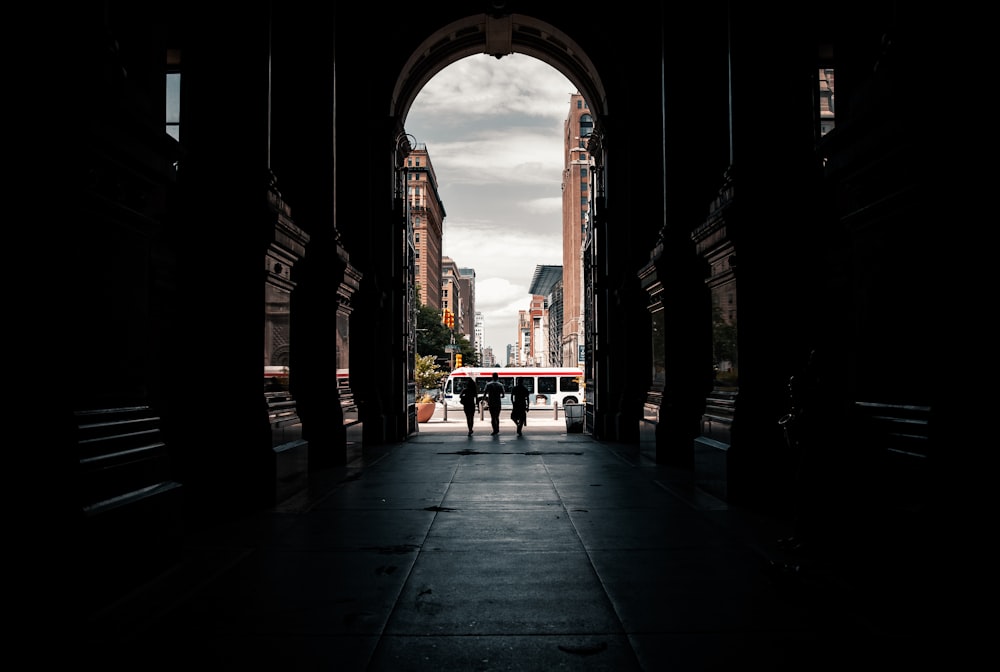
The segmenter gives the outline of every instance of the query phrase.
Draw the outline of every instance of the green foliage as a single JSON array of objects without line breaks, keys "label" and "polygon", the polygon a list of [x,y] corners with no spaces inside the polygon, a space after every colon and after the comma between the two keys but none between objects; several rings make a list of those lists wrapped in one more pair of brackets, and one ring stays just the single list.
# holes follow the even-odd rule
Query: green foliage
[{"label": "green foliage", "polygon": [[442,322],[442,315],[441,311],[421,304],[418,308],[416,317],[417,341],[416,348],[418,353],[424,353],[443,356],[446,354],[445,347],[450,341],[451,332]]},{"label": "green foliage", "polygon": [[[419,305],[416,312],[417,353],[425,353],[451,361],[451,353],[447,351],[446,346],[450,344],[453,334],[442,322],[442,311],[423,305]],[[478,365],[478,356],[468,338],[462,334],[454,334],[454,342],[463,356],[463,365],[468,366]]]},{"label": "green foliage", "polygon": [[415,361],[414,378],[418,391],[437,388],[441,386],[442,382],[448,371],[441,370],[436,361],[435,355],[426,355],[422,356],[418,354]]}]

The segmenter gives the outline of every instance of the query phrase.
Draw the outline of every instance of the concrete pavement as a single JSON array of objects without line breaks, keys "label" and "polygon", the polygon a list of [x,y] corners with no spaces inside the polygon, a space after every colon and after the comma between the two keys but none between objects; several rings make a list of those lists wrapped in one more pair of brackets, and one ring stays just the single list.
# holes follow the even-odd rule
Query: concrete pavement
[{"label": "concrete pavement", "polygon": [[88,621],[79,663],[101,663],[103,669],[175,669],[192,666],[219,669],[422,671],[455,670],[830,670],[904,663],[927,653],[918,615],[828,574],[788,584],[769,571],[787,524],[733,508],[695,489],[683,473],[641,460],[633,446],[603,443],[586,434],[566,432],[565,421],[532,413],[523,436],[518,437],[508,416],[498,436],[490,436],[489,417],[478,420],[474,436],[467,435],[463,416],[453,414],[421,425],[418,434],[403,443],[367,449],[363,461],[316,476],[310,495],[221,527],[192,534],[179,565],[150,586]]}]

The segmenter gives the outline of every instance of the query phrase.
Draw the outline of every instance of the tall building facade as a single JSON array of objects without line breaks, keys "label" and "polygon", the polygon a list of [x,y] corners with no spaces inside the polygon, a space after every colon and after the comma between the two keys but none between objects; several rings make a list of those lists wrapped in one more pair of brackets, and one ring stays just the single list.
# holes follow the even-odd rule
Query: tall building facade
[{"label": "tall building facade", "polygon": [[419,303],[441,311],[442,251],[443,225],[446,213],[439,195],[436,176],[425,144],[419,143],[407,158],[406,177],[409,214],[413,229],[415,256],[414,271]]},{"label": "tall building facade", "polygon": [[486,345],[481,352],[481,367],[491,367],[498,366],[497,358],[495,356],[492,347]]},{"label": "tall building facade", "polygon": [[530,346],[528,366],[547,366],[551,364],[548,360],[548,347],[547,310],[546,297],[541,295],[532,295],[530,314]]},{"label": "tall building facade", "polygon": [[516,366],[518,357],[518,343],[506,344],[506,362],[505,366]]},{"label": "tall building facade", "polygon": [[[528,291],[532,296],[532,315],[534,320],[536,313],[541,323],[533,330],[533,345],[534,361],[536,365],[560,365],[562,361],[563,305],[563,291],[562,287],[563,267],[556,265],[537,265]],[[541,297],[541,308],[536,308]]]},{"label": "tall building facade", "polygon": [[441,278],[439,295],[440,307],[442,311],[451,311],[455,315],[454,329],[456,333],[464,333],[461,328],[462,320],[461,311],[463,306],[462,297],[462,285],[458,266],[453,259],[443,255],[441,263]]},{"label": "tall building facade", "polygon": [[590,224],[590,208],[593,162],[587,147],[588,140],[593,131],[594,121],[586,100],[579,93],[571,94],[568,115],[564,123],[565,164],[562,183],[563,279],[563,308],[561,344],[561,364],[567,366],[583,365],[582,355],[584,339],[584,307],[582,252],[583,242]]},{"label": "tall building facade", "polygon": [[458,270],[458,280],[461,285],[461,305],[456,323],[460,333],[464,334],[477,353],[479,350],[479,341],[476,328],[476,298],[475,294],[476,280],[476,274],[475,269],[461,266]]},{"label": "tall building facade", "polygon": [[530,311],[522,309],[518,311],[518,316],[517,337],[513,360],[508,362],[508,366],[530,366],[531,344],[531,324]]},{"label": "tall building facade", "polygon": [[475,337],[474,346],[481,366],[487,366],[483,344],[484,342],[484,315],[479,311],[474,312],[475,322],[474,331]]}]

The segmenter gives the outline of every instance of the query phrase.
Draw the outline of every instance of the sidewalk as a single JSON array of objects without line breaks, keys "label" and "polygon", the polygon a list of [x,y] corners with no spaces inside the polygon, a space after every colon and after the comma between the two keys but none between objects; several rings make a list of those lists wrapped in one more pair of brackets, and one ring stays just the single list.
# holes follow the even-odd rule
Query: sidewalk
[{"label": "sidewalk", "polygon": [[[450,409],[446,410],[442,404],[438,404],[432,417],[428,422],[418,424],[418,432],[446,432],[453,431],[467,434],[466,418],[462,410]],[[528,416],[528,422],[523,431],[536,430],[549,432],[560,429],[565,433],[567,429],[565,415],[562,409],[554,410],[550,408],[540,409],[534,408],[529,410]],[[490,416],[488,412],[482,412],[475,415],[474,435],[481,433],[489,435],[491,431]],[[510,411],[508,407],[501,412],[500,421],[501,434],[507,431],[516,435],[516,427],[510,419]]]},{"label": "sidewalk", "polygon": [[598,442],[587,434],[566,432],[564,421],[531,414],[522,437],[508,418],[498,436],[491,436],[488,419],[477,420],[475,435],[468,436],[462,415],[420,425],[417,436],[368,454],[364,463],[333,470],[310,497],[189,538],[182,563],[157,582],[89,622],[81,663],[100,662],[102,669],[175,669],[192,664],[223,669],[414,671],[461,670],[678,670],[825,670],[904,665],[919,655],[922,632],[903,629],[873,609],[879,602],[839,584],[804,586],[777,583],[767,570],[783,527],[773,521],[735,509],[692,488],[677,472],[639,459],[633,446]]}]

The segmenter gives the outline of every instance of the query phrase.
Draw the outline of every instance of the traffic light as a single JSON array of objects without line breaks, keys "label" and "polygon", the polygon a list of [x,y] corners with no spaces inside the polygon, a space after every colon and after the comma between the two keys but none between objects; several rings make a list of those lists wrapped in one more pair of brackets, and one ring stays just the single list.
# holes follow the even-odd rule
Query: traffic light
[{"label": "traffic light", "polygon": [[450,329],[454,329],[454,313],[449,309],[445,309],[443,315],[443,321],[446,327]]},{"label": "traffic light", "polygon": [[462,365],[462,354],[458,353],[455,356],[455,364],[456,368],[461,367]]}]

